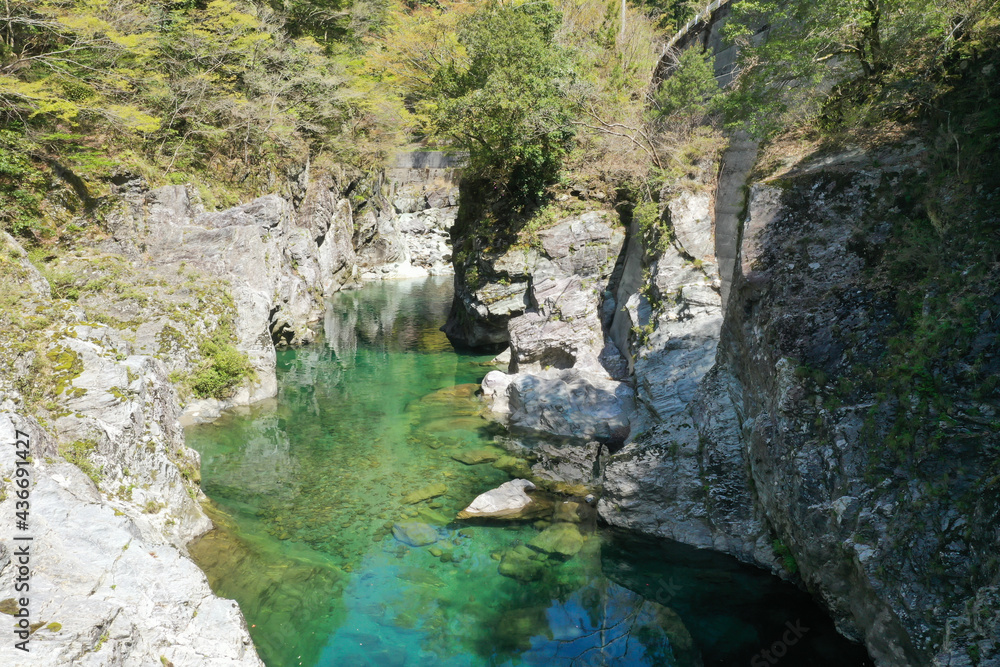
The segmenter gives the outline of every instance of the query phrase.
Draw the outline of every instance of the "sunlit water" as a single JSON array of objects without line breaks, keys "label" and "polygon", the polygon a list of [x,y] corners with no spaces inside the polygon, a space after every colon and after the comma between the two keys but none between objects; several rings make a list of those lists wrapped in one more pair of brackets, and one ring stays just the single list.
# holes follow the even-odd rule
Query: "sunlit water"
[{"label": "sunlit water", "polygon": [[[783,664],[840,667],[869,664],[862,650],[837,636],[829,620],[796,588],[731,559],[670,543],[635,540],[600,528],[586,504],[570,515],[585,539],[579,553],[564,561],[525,548],[553,516],[517,523],[455,522],[454,516],[478,494],[509,480],[510,459],[468,466],[452,457],[483,448],[500,457],[495,428],[480,417],[474,386],[489,369],[486,358],[456,353],[439,330],[451,301],[451,279],[428,279],[371,286],[342,294],[329,304],[323,342],[279,353],[279,394],[276,400],[188,430],[187,442],[202,453],[202,485],[214,504],[217,529],[192,545],[191,553],[207,573],[216,593],[239,601],[262,659],[271,667],[376,665],[383,667],[514,665],[771,665],[761,652]],[[434,526],[436,544],[413,548],[393,538],[393,523],[412,520]],[[499,574],[499,560],[516,548],[531,556],[529,575],[520,580]],[[408,505],[403,495],[439,482],[446,486],[445,494]]]}]

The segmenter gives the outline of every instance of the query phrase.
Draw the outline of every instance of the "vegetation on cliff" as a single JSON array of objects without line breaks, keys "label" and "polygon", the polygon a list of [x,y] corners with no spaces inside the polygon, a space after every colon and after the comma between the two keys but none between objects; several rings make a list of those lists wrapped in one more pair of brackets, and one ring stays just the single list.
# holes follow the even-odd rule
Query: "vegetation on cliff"
[{"label": "vegetation on cliff", "polygon": [[225,0],[206,2],[137,2],[133,0],[14,0],[5,4],[0,23],[0,202],[4,211],[4,228],[38,242],[55,240],[64,227],[41,195],[55,183],[68,180],[86,209],[97,207],[113,179],[133,172],[154,183],[198,183],[222,205],[275,188],[277,175],[307,161],[346,161],[363,166],[377,163],[397,143],[404,124],[394,99],[360,74],[351,49],[361,28],[333,30],[324,21],[323,3],[293,2],[287,15],[264,4]]},{"label": "vegetation on cliff", "polygon": [[[889,120],[908,120],[935,106],[935,100],[951,90],[960,72],[997,46],[1000,29],[1000,13],[994,0],[888,0],[818,1],[744,0],[733,4],[733,18],[725,28],[728,38],[738,45],[737,80],[726,105],[730,122],[763,139],[818,117],[828,130],[869,126]],[[766,40],[753,37],[765,25],[769,27]]]}]

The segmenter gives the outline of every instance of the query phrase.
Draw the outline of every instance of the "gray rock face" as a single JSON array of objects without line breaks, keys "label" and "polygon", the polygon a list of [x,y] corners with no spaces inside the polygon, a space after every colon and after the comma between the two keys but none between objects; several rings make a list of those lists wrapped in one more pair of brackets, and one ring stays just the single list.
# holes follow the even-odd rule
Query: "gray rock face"
[{"label": "gray rock face", "polygon": [[360,252],[363,280],[375,280],[452,274],[450,232],[457,214],[457,176],[454,168],[402,166],[419,162],[419,154],[399,155],[395,166],[389,170],[390,194],[378,204],[377,209],[364,218],[361,228],[355,239],[356,246],[360,238],[367,238],[365,245],[370,249]]},{"label": "gray rock face", "polygon": [[[509,290],[501,299],[484,307],[491,315],[504,311],[509,318],[510,361],[507,373],[492,371],[482,385],[495,415],[519,432],[560,435],[583,440],[622,442],[627,437],[634,408],[634,391],[626,384],[612,378],[608,370],[619,373],[626,363],[606,338],[602,326],[602,299],[624,239],[622,231],[608,223],[608,213],[592,212],[568,219],[538,233],[540,249],[514,250],[497,259],[494,266],[512,276],[509,285],[496,285]],[[526,310],[513,316],[515,303]],[[491,285],[477,293],[486,295]]]},{"label": "gray rock face", "polygon": [[[146,263],[160,271],[194,272],[225,282],[232,296],[235,312],[233,327],[238,336],[237,347],[249,355],[259,382],[241,389],[230,400],[193,400],[187,408],[184,421],[206,421],[230,406],[249,404],[274,395],[274,346],[302,344],[315,338],[314,326],[325,309],[323,300],[344,287],[363,281],[451,272],[448,230],[455,218],[454,181],[444,180],[427,181],[424,174],[397,170],[401,182],[385,183],[382,177],[367,179],[336,172],[323,173],[302,185],[298,205],[272,194],[224,211],[206,212],[196,194],[184,186],[168,186],[149,191],[134,187],[124,192],[125,205],[111,217],[115,248],[135,262]],[[184,328],[173,320],[148,324],[145,338],[159,337],[165,325]],[[168,370],[181,370],[185,364],[168,362]],[[385,188],[394,196],[395,207],[383,193]]]},{"label": "gray rock face", "polygon": [[[1000,573],[981,556],[996,546],[996,513],[981,510],[996,503],[995,494],[969,505],[950,493],[931,497],[922,492],[927,469],[941,471],[942,461],[924,460],[916,470],[898,464],[874,483],[872,473],[890,453],[881,443],[905,406],[892,408],[869,389],[859,389],[856,366],[880,358],[892,305],[881,301],[865,270],[882,257],[885,231],[874,222],[874,233],[861,222],[890,219],[893,198],[887,196],[915,175],[900,156],[880,155],[881,168],[865,168],[856,155],[800,167],[779,186],[764,183],[752,185],[715,367],[692,386],[676,380],[676,373],[701,374],[701,364],[686,364],[685,352],[662,347],[663,363],[646,365],[641,348],[635,366],[639,400],[650,410],[652,426],[607,462],[600,514],[611,523],[730,553],[786,576],[797,576],[827,606],[844,634],[864,641],[879,666],[971,664],[970,653],[982,664],[1000,664],[997,642],[1000,614],[985,601],[995,599]],[[987,470],[995,436],[980,432],[973,449],[967,448],[956,434],[942,441],[946,459],[976,470]],[[955,419],[969,413],[996,415],[995,405],[956,398]],[[797,575],[786,571],[772,546],[776,539],[795,557]],[[656,341],[661,326],[678,326],[670,318],[656,322],[648,341]],[[955,575],[942,578],[934,568],[944,558]],[[708,299],[702,300],[704,322],[710,322]],[[967,577],[968,568],[977,568],[982,576]]]},{"label": "gray rock face", "polygon": [[[185,540],[210,526],[199,507],[185,492],[175,465],[165,459],[160,449],[156,487],[143,492],[157,507],[155,514],[143,514],[134,503],[102,494],[82,470],[59,459],[48,462],[55,453],[55,444],[33,420],[6,413],[0,415],[0,474],[11,480],[15,473],[14,427],[30,433],[33,451],[30,524],[31,558],[30,621],[46,625],[31,636],[29,655],[13,648],[10,640],[0,645],[2,664],[21,667],[64,664],[137,666],[159,664],[162,656],[176,664],[261,665],[236,603],[213,596],[203,573],[186,557]],[[0,589],[13,592],[16,569],[9,558],[0,560]],[[14,495],[8,486],[8,499],[0,503],[0,515],[7,526],[14,526]],[[141,453],[124,448],[119,453],[138,475],[142,473]],[[169,488],[177,488],[187,500],[185,504],[170,494]],[[163,509],[156,497],[175,503]],[[105,446],[125,444],[113,438]],[[178,527],[165,527],[167,517]]]},{"label": "gray rock face", "polygon": [[[599,313],[602,293],[611,277],[624,237],[623,231],[613,223],[612,216],[608,211],[591,211],[565,219],[553,227],[538,232],[537,243],[527,248],[514,247],[503,252],[480,252],[475,269],[477,277],[474,281],[467,272],[464,281],[457,281],[455,304],[444,330],[457,343],[473,346],[503,344],[509,341],[508,323],[511,318],[533,311],[541,312],[548,320],[563,307],[580,315],[592,306]],[[579,277],[583,282],[568,291],[564,280]],[[548,279],[542,294],[532,293]],[[577,301],[580,289],[587,294],[583,302]],[[601,349],[603,342],[599,336],[592,344]]]},{"label": "gray rock face", "polygon": [[743,560],[770,566],[774,559],[766,522],[752,503],[747,467],[738,433],[737,410],[729,397],[728,388],[734,381],[716,367],[703,378],[695,400],[689,401],[685,410],[678,411],[661,420],[609,459],[605,467],[604,494],[598,505],[602,517],[613,525],[672,539],[701,548],[709,548],[731,554]]},{"label": "gray rock face", "polygon": [[515,430],[539,434],[550,434],[586,440],[597,440],[605,442],[623,442],[630,431],[630,418],[634,411],[634,392],[627,384],[596,375],[570,369],[515,374],[507,388],[508,422]]}]

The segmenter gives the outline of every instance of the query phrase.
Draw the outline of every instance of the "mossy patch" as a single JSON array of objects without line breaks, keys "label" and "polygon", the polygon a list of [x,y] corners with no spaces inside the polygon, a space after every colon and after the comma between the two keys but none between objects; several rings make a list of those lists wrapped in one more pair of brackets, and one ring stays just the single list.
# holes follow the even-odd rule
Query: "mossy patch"
[{"label": "mossy patch", "polygon": [[97,449],[97,442],[89,439],[75,441],[65,445],[60,445],[59,452],[67,461],[75,465],[90,478],[98,487],[103,478],[103,468],[98,468],[89,458]]},{"label": "mossy patch", "polygon": [[49,361],[48,370],[51,375],[53,394],[57,397],[69,388],[73,380],[83,372],[83,364],[80,355],[73,350],[63,346],[57,346],[47,352],[44,357]]}]

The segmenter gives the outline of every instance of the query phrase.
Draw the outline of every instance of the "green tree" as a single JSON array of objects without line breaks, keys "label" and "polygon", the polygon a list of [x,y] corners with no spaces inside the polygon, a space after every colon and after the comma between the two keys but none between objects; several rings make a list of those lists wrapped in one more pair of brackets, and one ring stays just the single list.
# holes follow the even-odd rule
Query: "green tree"
[{"label": "green tree", "polygon": [[699,118],[709,111],[712,102],[721,90],[714,74],[713,58],[707,57],[697,48],[690,48],[683,51],[676,59],[668,76],[661,83],[652,97],[652,108],[654,116],[660,119],[676,120],[682,116],[688,118]]},{"label": "green tree", "polygon": [[569,64],[572,60],[553,39],[561,21],[561,14],[545,1],[514,6],[490,2],[474,14],[458,36],[467,53],[467,59],[447,63],[433,76],[436,95],[435,125],[442,134],[449,135],[470,152],[470,169],[477,176],[488,180],[517,204],[535,203],[543,196],[545,186],[556,178],[573,136],[570,126],[572,106],[565,93],[573,74]]},{"label": "green tree", "polygon": [[[996,12],[993,0],[976,0],[961,3],[950,0],[744,0],[733,5],[733,18],[727,26],[727,36],[738,44],[741,50],[737,65],[737,84],[727,103],[731,118],[741,117],[743,127],[761,138],[818,114],[834,86],[852,83],[857,97],[876,102],[881,113],[911,102],[932,69],[944,63],[965,32],[985,13]],[[771,27],[765,39],[754,35],[765,24]]]}]

